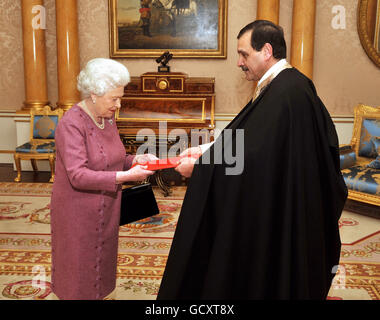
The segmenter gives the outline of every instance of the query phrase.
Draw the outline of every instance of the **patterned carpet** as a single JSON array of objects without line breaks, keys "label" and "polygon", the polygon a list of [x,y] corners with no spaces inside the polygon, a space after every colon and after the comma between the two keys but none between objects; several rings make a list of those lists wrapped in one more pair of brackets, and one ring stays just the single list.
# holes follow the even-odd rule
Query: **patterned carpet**
[{"label": "patterned carpet", "polygon": [[342,244],[340,262],[337,274],[333,282],[333,285],[329,293],[330,299],[345,300],[380,300],[380,219],[370,217],[347,211],[344,211],[339,223]]},{"label": "patterned carpet", "polygon": [[[29,299],[54,299],[50,287],[51,260],[50,247],[50,212],[49,208],[51,185],[43,183],[0,183],[0,300]],[[119,234],[119,247],[117,277],[117,287],[115,293],[115,300],[155,300],[158,291],[186,187],[173,187],[173,194],[165,198],[160,190],[154,189],[160,209],[160,215],[121,227]],[[342,244],[341,260],[338,272],[329,295],[329,299],[380,300],[380,220],[350,212],[345,211],[340,221]]]}]

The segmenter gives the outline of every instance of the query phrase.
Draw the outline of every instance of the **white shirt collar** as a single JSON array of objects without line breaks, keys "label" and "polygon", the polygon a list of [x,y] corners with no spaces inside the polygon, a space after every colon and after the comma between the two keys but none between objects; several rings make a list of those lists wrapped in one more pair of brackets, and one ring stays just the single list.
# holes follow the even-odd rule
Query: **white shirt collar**
[{"label": "white shirt collar", "polygon": [[259,81],[257,85],[258,86],[271,75],[275,73],[279,73],[277,72],[287,63],[286,59],[282,59],[280,60],[270,68],[267,71],[262,77]]}]

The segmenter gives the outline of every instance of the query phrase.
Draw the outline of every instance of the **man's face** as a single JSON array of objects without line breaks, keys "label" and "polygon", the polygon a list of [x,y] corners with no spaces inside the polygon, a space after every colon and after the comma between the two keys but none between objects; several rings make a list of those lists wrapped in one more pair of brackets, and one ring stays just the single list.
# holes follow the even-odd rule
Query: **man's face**
[{"label": "man's face", "polygon": [[257,81],[261,79],[265,72],[265,61],[264,50],[258,51],[252,48],[251,43],[251,37],[252,31],[248,31],[242,35],[238,41],[237,50],[239,57],[237,65],[245,72],[246,78],[249,81]]}]

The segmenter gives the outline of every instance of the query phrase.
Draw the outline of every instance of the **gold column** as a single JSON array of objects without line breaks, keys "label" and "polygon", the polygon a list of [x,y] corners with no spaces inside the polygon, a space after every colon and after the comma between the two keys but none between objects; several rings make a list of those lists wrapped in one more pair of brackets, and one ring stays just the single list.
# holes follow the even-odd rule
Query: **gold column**
[{"label": "gold column", "polygon": [[293,5],[292,37],[291,46],[291,65],[295,67],[312,80],[313,74],[314,43],[315,29],[316,0],[294,0]]},{"label": "gold column", "polygon": [[57,107],[67,110],[80,100],[80,95],[76,87],[77,85],[77,77],[80,70],[79,61],[78,21],[77,20],[77,0],[56,0],[56,16],[57,38],[57,56],[58,78],[58,91],[59,99],[57,103]]},{"label": "gold column", "polygon": [[258,0],[257,3],[257,19],[264,20],[268,20],[276,24],[279,24],[279,4],[280,0]]},{"label": "gold column", "polygon": [[[38,14],[44,14],[44,12],[41,13],[40,10],[35,10],[44,5],[43,0],[22,0],[21,4],[22,8],[22,19],[23,41],[24,72],[25,90],[25,98],[24,105],[21,112],[29,112],[30,108],[39,109],[48,104],[47,83],[46,52],[45,41],[45,30],[41,26],[36,23],[35,19]],[[45,18],[41,16],[43,20]]]},{"label": "gold column", "polygon": [[[256,19],[259,20],[267,20],[277,24],[279,23],[279,6],[280,0],[257,0],[257,14]],[[257,85],[258,81],[254,81],[253,84],[253,88],[255,89]]]}]

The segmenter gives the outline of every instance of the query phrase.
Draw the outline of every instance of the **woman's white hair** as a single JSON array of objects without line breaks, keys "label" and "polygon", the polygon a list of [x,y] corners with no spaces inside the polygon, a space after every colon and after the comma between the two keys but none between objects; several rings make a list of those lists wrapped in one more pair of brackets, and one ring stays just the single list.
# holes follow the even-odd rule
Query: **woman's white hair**
[{"label": "woman's white hair", "polygon": [[127,68],[122,64],[112,59],[100,58],[96,58],[89,61],[83,70],[79,74],[77,80],[77,89],[81,92],[84,97],[89,97],[92,93],[98,96],[102,96],[108,91],[119,87],[126,86],[130,81],[130,76]]}]

